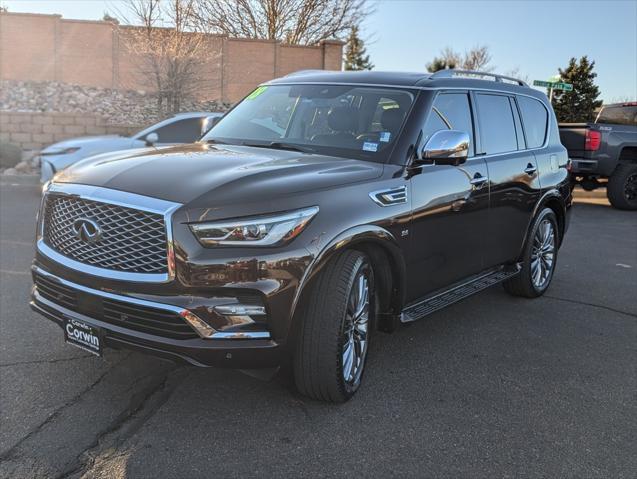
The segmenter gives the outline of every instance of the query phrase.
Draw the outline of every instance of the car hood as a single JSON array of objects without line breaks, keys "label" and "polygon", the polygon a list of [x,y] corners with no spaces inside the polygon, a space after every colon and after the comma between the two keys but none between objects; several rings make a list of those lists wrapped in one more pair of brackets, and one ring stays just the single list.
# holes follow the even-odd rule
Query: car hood
[{"label": "car hood", "polygon": [[114,135],[104,135],[102,136],[91,136],[74,138],[62,141],[51,145],[42,150],[43,153],[46,153],[74,147],[85,148],[89,148],[98,145],[112,145],[116,147],[123,145],[130,145],[132,141],[131,138]]},{"label": "car hood", "polygon": [[146,149],[84,160],[65,170],[55,177],[55,182],[65,182],[98,186],[157,198],[197,207],[235,203],[258,199],[268,200],[297,193],[326,188],[377,178],[383,172],[382,164],[358,160],[262,148],[222,145],[193,144],[182,146],[168,147],[160,150]]}]

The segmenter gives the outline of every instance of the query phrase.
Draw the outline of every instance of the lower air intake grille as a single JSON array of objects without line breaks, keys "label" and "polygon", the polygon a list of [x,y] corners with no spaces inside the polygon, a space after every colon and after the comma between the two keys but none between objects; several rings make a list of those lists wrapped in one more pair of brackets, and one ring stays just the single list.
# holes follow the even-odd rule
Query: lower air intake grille
[{"label": "lower air intake grille", "polygon": [[125,328],[172,339],[190,339],[199,337],[191,327],[177,313],[103,297],[72,288],[44,275],[35,273],[34,278],[38,294],[50,301],[65,308],[105,322]]}]

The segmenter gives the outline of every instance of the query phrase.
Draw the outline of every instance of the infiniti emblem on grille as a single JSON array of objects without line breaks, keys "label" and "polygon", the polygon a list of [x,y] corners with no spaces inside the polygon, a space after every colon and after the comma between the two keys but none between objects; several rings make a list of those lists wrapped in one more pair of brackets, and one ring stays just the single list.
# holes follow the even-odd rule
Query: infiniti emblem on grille
[{"label": "infiniti emblem on grille", "polygon": [[73,222],[72,228],[74,236],[78,239],[88,243],[94,243],[100,240],[102,236],[102,231],[99,225],[93,220],[86,218],[79,218]]}]

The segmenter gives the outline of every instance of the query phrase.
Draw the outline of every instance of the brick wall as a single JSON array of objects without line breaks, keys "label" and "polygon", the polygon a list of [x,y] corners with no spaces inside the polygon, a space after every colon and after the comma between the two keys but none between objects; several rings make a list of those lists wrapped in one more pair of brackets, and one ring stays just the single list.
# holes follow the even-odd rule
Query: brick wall
[{"label": "brick wall", "polygon": [[9,142],[27,150],[40,149],[50,144],[72,137],[92,135],[117,134],[129,135],[142,129],[142,126],[119,125],[106,124],[100,117],[96,116],[81,114],[45,112],[12,112],[0,111],[0,142]]},{"label": "brick wall", "polygon": [[[127,34],[133,27],[118,27],[108,22],[96,21],[67,20],[58,15],[10,13],[0,13],[0,80],[37,81],[49,81],[122,90],[152,90],[152,85],[140,71],[140,61],[126,47]],[[326,41],[317,46],[289,46],[274,41],[231,38],[220,35],[210,35],[208,39],[210,56],[199,66],[204,73],[198,99],[234,103],[251,91],[258,83],[301,69],[341,69],[343,42]]]}]

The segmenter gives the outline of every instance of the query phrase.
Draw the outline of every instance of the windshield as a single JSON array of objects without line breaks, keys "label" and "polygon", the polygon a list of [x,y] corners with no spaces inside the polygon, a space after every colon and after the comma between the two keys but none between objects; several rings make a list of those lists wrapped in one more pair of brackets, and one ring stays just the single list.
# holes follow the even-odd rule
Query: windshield
[{"label": "windshield", "polygon": [[399,89],[336,85],[282,85],[260,86],[221,119],[201,140],[206,141],[284,149],[384,162],[399,134],[404,120],[413,102],[413,95],[408,91]]}]

